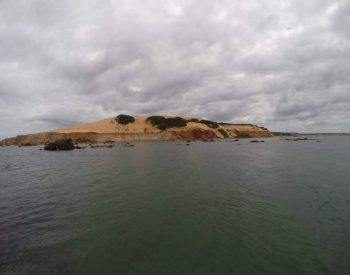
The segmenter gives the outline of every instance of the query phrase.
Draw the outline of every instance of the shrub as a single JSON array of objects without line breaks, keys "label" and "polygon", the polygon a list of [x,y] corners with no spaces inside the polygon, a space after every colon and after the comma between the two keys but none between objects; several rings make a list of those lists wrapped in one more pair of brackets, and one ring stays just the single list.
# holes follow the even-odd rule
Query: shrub
[{"label": "shrub", "polygon": [[219,124],[217,122],[206,120],[201,120],[198,122],[206,125],[211,128],[215,129],[219,127]]},{"label": "shrub", "polygon": [[146,121],[148,121],[152,123],[152,125],[157,127],[161,130],[166,130],[167,128],[178,127],[183,127],[187,126],[187,121],[184,119],[180,117],[168,118],[166,118],[162,116],[151,116],[146,119]]},{"label": "shrub", "polygon": [[125,125],[126,125],[130,123],[133,123],[135,120],[136,119],[132,116],[121,114],[119,115],[114,119],[120,124]]},{"label": "shrub", "polygon": [[193,118],[191,119],[189,119],[188,122],[194,122],[198,123],[199,121],[199,119]]},{"label": "shrub", "polygon": [[147,118],[146,121],[151,122],[152,125],[157,126],[162,123],[164,122],[165,118],[166,117],[160,116],[151,116]]},{"label": "shrub", "polygon": [[227,132],[223,129],[222,130],[221,128],[217,130],[222,134],[224,138],[228,138],[229,137]]}]

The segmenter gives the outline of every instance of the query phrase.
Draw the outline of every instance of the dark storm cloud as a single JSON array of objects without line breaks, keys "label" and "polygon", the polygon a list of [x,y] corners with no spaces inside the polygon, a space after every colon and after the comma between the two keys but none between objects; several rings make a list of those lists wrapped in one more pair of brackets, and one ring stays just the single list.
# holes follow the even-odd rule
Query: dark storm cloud
[{"label": "dark storm cloud", "polygon": [[301,131],[350,131],[350,29],[350,2],[344,0],[278,1],[184,0],[160,1],[122,0],[114,1],[80,0],[74,1],[6,0],[0,2],[0,136],[40,131],[112,116],[121,112],[133,114],[172,114],[189,115],[222,121],[259,123],[274,130]]}]

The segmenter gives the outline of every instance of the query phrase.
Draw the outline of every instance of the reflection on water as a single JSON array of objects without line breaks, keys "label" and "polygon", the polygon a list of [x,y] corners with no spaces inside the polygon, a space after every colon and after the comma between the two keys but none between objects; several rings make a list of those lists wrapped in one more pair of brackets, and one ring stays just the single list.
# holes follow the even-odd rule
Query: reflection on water
[{"label": "reflection on water", "polygon": [[324,137],[319,144],[313,141],[289,142],[276,138],[257,144],[242,139],[239,147],[236,142],[192,143],[188,146],[181,142],[151,142],[137,143],[135,147],[125,147],[118,145],[112,149],[102,148],[80,150],[69,152],[52,152],[40,151],[38,147],[0,147],[0,274],[349,274],[350,270],[350,153],[350,140],[346,137]]}]

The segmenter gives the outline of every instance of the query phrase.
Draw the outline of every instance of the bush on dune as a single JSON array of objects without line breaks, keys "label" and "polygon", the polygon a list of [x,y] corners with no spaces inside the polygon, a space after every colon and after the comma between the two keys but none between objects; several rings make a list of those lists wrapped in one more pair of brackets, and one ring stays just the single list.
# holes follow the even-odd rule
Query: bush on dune
[{"label": "bush on dune", "polygon": [[146,121],[150,122],[152,125],[158,127],[158,129],[162,130],[166,130],[167,128],[178,127],[183,127],[187,126],[187,121],[184,119],[180,117],[166,118],[162,116],[151,116],[147,118]]},{"label": "bush on dune", "polygon": [[208,126],[209,128],[216,129],[219,127],[219,123],[215,122],[216,121],[205,120],[201,119],[201,120],[194,118],[192,118],[188,120],[188,122],[192,122],[204,124]]},{"label": "bush on dune", "polygon": [[193,118],[191,119],[189,119],[188,122],[193,122],[198,123],[199,121],[199,119]]},{"label": "bush on dune", "polygon": [[227,132],[223,129],[222,130],[221,128],[217,130],[222,134],[224,138],[228,138],[229,137]]},{"label": "bush on dune", "polygon": [[198,122],[206,125],[211,128],[216,129],[219,127],[219,124],[216,122],[208,120],[201,120]]},{"label": "bush on dune", "polygon": [[132,123],[136,120],[135,119],[133,116],[121,114],[119,115],[114,119],[120,124],[125,125],[126,125],[130,123]]}]

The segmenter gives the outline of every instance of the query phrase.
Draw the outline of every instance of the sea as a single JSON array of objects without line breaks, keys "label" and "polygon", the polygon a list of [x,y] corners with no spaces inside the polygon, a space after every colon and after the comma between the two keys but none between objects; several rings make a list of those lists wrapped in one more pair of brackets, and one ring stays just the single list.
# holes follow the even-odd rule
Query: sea
[{"label": "sea", "polygon": [[167,142],[135,142],[133,147],[118,143],[112,148],[97,148],[60,152],[42,151],[42,146],[24,147],[11,146],[0,148],[0,274],[14,275],[19,274],[147,274],[154,275],[257,274],[276,275],[285,274],[350,275],[350,136],[321,136],[304,141],[289,141],[279,137],[265,139],[258,143],[251,143],[249,139],[202,142],[171,141]]}]

